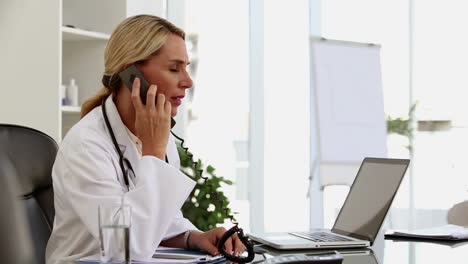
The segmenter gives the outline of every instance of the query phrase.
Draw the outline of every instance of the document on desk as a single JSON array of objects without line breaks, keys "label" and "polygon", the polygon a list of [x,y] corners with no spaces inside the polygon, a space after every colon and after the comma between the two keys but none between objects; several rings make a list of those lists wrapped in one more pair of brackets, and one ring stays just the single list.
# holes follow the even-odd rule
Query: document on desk
[{"label": "document on desk", "polygon": [[468,240],[468,228],[466,227],[454,225],[445,225],[442,226],[424,229],[418,229],[410,231],[395,231],[387,232],[385,235],[386,238],[419,238],[423,239],[446,240]]},{"label": "document on desk", "polygon": [[[136,260],[132,260],[132,264],[142,264],[153,263],[157,264],[176,263],[199,264],[206,263],[213,264],[227,260],[221,256],[212,256],[207,253],[195,251],[190,251],[178,248],[158,247],[155,252],[152,259],[145,261]],[[76,262],[85,264],[100,264],[99,255],[95,255],[83,258]]]},{"label": "document on desk", "polygon": [[178,248],[158,247],[152,259],[154,261],[159,261],[151,263],[166,263],[170,262],[185,263],[215,263],[220,262],[226,259],[220,255],[216,256],[213,256],[207,253],[203,252],[195,251],[191,251]]}]

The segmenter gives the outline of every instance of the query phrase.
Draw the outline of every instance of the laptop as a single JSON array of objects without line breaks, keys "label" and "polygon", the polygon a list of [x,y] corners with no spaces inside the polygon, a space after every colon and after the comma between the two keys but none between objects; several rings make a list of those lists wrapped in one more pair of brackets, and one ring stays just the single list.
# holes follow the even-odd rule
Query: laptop
[{"label": "laptop", "polygon": [[323,229],[306,232],[268,233],[249,233],[248,236],[254,241],[265,244],[277,249],[299,249],[322,248],[338,248],[367,247],[372,245],[383,222],[400,185],[410,162],[409,159],[365,158],[362,163],[332,229],[328,230]]}]

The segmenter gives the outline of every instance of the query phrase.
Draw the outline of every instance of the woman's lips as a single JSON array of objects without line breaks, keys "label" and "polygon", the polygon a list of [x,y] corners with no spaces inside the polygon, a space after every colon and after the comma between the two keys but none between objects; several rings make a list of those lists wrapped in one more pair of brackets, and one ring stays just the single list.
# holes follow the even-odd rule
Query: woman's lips
[{"label": "woman's lips", "polygon": [[176,97],[171,97],[171,102],[173,102],[173,104],[177,105],[177,106],[181,104],[182,102],[182,98],[183,100],[184,96],[174,96]]}]

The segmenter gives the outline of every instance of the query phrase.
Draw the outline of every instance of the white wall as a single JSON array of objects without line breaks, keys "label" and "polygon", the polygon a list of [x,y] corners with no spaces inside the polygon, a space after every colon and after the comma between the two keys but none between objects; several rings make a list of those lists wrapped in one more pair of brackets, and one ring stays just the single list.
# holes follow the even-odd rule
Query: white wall
[{"label": "white wall", "polygon": [[309,225],[309,203],[307,198],[309,169],[309,150],[310,146],[309,131],[309,34],[309,8],[308,1],[287,1],[273,0],[264,2],[264,72],[265,114],[264,185],[265,217],[265,231],[278,231],[287,228],[294,230],[307,230]]},{"label": "white wall", "polygon": [[130,0],[132,1],[127,1],[127,16],[129,17],[134,15],[143,14],[150,14],[166,18],[167,8],[167,0]]},{"label": "white wall", "polygon": [[24,125],[35,128],[48,134],[58,141],[59,134],[59,119],[60,111],[59,107],[60,59],[60,37],[61,11],[60,0],[37,1],[33,0],[16,1],[9,0],[0,2],[0,48],[2,55],[0,66],[0,89],[1,93],[0,100],[0,123],[8,123]]}]

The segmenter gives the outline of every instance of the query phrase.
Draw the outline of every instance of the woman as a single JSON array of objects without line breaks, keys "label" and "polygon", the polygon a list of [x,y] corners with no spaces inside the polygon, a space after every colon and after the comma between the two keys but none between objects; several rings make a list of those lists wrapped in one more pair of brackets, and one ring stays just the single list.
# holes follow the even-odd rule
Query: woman
[{"label": "woman", "polygon": [[[206,232],[200,232],[182,215],[180,209],[196,183],[179,171],[179,159],[174,139],[170,134],[171,117],[175,116],[187,89],[192,88],[192,81],[187,72],[188,58],[184,40],[185,35],[183,31],[164,19],[148,15],[140,15],[124,20],[112,33],[105,51],[105,69],[102,90],[83,104],[81,120],[69,131],[61,144],[53,169],[54,200],[56,213],[53,230],[47,247],[46,256],[48,264],[80,258],[99,253],[97,210],[98,204],[117,203],[123,194],[125,200],[132,208],[132,222],[130,244],[131,258],[142,260],[150,258],[158,245],[202,250],[217,256],[216,242],[225,233],[225,228],[216,228]],[[136,77],[131,89],[123,84],[118,73],[134,64],[151,86],[147,93],[147,105],[140,100],[140,80]],[[245,249],[238,237],[234,236],[225,243],[226,251],[238,254]],[[122,163],[110,133],[115,134],[115,141],[126,160]]]}]

